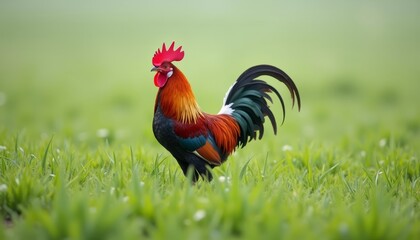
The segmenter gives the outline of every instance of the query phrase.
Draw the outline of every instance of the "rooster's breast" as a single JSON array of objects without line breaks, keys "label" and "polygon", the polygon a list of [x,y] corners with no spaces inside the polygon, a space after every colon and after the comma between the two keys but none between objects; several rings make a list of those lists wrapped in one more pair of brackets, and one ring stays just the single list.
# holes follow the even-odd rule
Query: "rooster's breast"
[{"label": "rooster's breast", "polygon": [[153,132],[155,136],[155,137],[162,146],[169,150],[173,147],[174,147],[178,145],[176,136],[174,132],[173,121],[165,116],[162,112],[159,106],[156,109],[153,120]]}]

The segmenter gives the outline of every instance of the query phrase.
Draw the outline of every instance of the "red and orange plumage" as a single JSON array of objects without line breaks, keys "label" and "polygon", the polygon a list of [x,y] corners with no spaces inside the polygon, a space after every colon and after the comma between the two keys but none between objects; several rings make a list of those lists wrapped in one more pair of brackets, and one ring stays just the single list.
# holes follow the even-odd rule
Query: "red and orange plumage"
[{"label": "red and orange plumage", "polygon": [[256,139],[258,131],[260,139],[263,135],[265,115],[269,118],[276,133],[276,124],[275,119],[265,100],[272,101],[268,93],[273,92],[278,96],[281,101],[284,115],[284,104],[282,98],[275,88],[262,81],[254,78],[264,75],[269,75],[285,83],[289,89],[294,103],[296,97],[300,109],[300,99],[298,91],[292,80],[281,70],[269,65],[261,65],[250,68],[241,75],[227,93],[221,111],[217,114],[210,114],[202,112],[196,100],[186,76],[171,62],[183,60],[184,53],[179,46],[175,51],[173,42],[168,49],[163,43],[162,50],[158,49],[152,60],[153,66],[152,71],[157,71],[153,81],[159,89],[156,98],[153,123],[153,131],[157,140],[176,158],[185,175],[191,168],[194,182],[201,176],[211,181],[212,176],[209,169],[219,165],[224,162],[231,153],[239,146],[244,147],[249,140]]}]

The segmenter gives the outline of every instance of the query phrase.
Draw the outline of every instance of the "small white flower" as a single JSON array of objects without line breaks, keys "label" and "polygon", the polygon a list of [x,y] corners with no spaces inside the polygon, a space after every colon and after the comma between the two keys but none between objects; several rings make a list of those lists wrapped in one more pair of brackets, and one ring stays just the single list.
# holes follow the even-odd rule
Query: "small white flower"
[{"label": "small white flower", "polygon": [[98,129],[97,132],[97,136],[101,138],[105,138],[109,136],[109,130],[105,128],[100,128],[102,129]]},{"label": "small white flower", "polygon": [[195,221],[199,221],[205,218],[206,214],[207,213],[203,210],[200,210],[196,211],[193,217],[193,218]]},{"label": "small white flower", "polygon": [[0,184],[0,192],[6,192],[7,190],[7,185],[5,184]]},{"label": "small white flower", "polygon": [[219,182],[223,183],[226,182],[230,182],[230,177],[222,176],[221,176],[218,178]]},{"label": "small white flower", "polygon": [[388,141],[384,138],[380,140],[379,143],[379,147],[383,148],[384,147],[386,146],[387,142]]},{"label": "small white flower", "polygon": [[292,151],[293,149],[293,147],[289,145],[285,145],[282,147],[282,151],[286,152],[287,151]]},{"label": "small white flower", "polygon": [[0,145],[0,151],[3,151],[7,149],[7,147],[5,146]]}]

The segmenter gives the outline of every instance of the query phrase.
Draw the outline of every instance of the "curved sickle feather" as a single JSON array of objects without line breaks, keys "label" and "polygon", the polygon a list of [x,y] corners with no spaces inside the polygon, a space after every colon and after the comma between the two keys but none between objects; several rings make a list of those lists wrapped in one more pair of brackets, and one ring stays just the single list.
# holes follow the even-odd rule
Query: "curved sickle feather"
[{"label": "curved sickle feather", "polygon": [[229,105],[233,110],[232,115],[237,121],[241,129],[241,134],[238,145],[244,147],[247,142],[257,138],[256,132],[260,132],[258,138],[261,139],[264,133],[264,116],[268,117],[273,127],[274,133],[277,133],[277,124],[273,113],[267,104],[267,100],[272,102],[272,98],[270,97],[269,93],[273,92],[278,98],[281,104],[283,114],[282,125],[285,120],[285,104],[281,95],[277,89],[262,80],[256,79],[261,76],[270,76],[285,84],[291,94],[292,102],[292,108],[297,100],[298,110],[300,110],[301,104],[299,92],[293,80],[284,72],[278,68],[270,65],[258,65],[248,69],[240,75],[233,86],[229,90],[224,100],[224,105]]},{"label": "curved sickle feather", "polygon": [[[243,84],[235,84],[230,91],[226,102],[229,102],[228,99],[231,98],[231,93],[237,92],[235,91],[242,87],[246,84],[261,76],[266,75],[270,76],[284,83],[288,88],[291,94],[292,100],[292,107],[295,103],[295,99],[297,99],[298,109],[299,111],[301,107],[301,102],[299,92],[294,82],[285,72],[278,68],[270,65],[258,65],[248,69],[239,76],[236,82],[238,83],[240,82]],[[280,94],[275,93],[279,96]]]}]

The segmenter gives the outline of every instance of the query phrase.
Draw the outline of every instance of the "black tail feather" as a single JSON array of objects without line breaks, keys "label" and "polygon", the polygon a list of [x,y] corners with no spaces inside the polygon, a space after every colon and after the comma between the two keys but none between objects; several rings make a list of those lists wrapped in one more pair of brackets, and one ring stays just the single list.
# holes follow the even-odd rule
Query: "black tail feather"
[{"label": "black tail feather", "polygon": [[299,92],[293,80],[284,72],[278,68],[270,65],[258,65],[248,69],[239,76],[235,84],[233,85],[225,99],[225,105],[233,104],[230,106],[234,110],[232,116],[237,120],[241,130],[241,134],[238,145],[243,147],[250,141],[257,138],[257,132],[259,132],[258,140],[262,138],[264,133],[264,116],[268,117],[273,127],[274,133],[277,133],[277,123],[274,115],[267,104],[267,100],[272,102],[272,97],[267,93],[274,92],[281,102],[283,114],[282,124],[285,119],[285,106],[283,98],[275,88],[264,81],[256,79],[261,76],[270,76],[284,83],[287,87],[291,95],[292,101],[292,106],[294,106],[296,100],[298,105],[298,110],[300,110],[301,104]]}]

